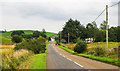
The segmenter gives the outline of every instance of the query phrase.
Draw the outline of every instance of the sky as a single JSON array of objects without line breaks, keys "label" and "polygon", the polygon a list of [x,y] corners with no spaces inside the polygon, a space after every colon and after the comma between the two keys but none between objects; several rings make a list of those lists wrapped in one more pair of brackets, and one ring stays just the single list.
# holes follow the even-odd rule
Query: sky
[{"label": "sky", "polygon": [[[53,32],[58,33],[56,32],[61,31],[67,21],[71,18],[74,20],[79,20],[82,25],[86,26],[86,24],[93,22],[98,15],[105,9],[106,4],[110,6],[118,2],[119,0],[83,0],[47,0],[0,0],[0,30],[2,30],[6,29],[7,31],[16,30],[40,30],[40,32],[43,28],[48,32]],[[117,5],[109,9],[109,25],[112,26],[118,26],[118,7]],[[100,23],[102,23],[105,18],[105,11],[96,21],[96,22],[99,28]]]}]

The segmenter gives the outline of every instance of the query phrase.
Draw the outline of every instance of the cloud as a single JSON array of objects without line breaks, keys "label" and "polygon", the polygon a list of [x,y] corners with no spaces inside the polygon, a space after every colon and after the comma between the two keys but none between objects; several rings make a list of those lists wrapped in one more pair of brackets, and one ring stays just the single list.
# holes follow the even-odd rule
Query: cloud
[{"label": "cloud", "polygon": [[[42,30],[40,29],[44,28],[48,31],[59,32],[57,31],[62,30],[63,24],[70,18],[76,19],[80,20],[81,24],[86,25],[88,23],[93,21],[102,11],[105,7],[105,5],[109,3],[109,1],[107,0],[102,1],[98,0],[63,0],[65,1],[58,0],[36,0],[38,1],[33,0],[29,0],[29,2],[26,0],[22,1],[24,0],[13,0],[10,2],[6,2],[9,0],[4,0],[1,6],[2,6],[2,10],[3,24],[3,28],[7,28],[8,30],[15,29],[37,29]],[[105,13],[96,21],[98,25],[104,20],[105,20]],[[118,15],[115,14],[117,13],[116,8],[118,7],[115,7],[111,12],[112,17],[114,18]],[[110,19],[113,21],[109,24],[115,23],[113,19]]]}]

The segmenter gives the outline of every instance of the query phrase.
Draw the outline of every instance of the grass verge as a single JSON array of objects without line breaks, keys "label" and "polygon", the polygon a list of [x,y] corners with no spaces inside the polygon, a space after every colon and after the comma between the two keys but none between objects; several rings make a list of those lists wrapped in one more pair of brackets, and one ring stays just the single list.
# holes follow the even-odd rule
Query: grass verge
[{"label": "grass verge", "polygon": [[120,66],[120,61],[117,60],[119,59],[113,59],[105,57],[95,56],[91,55],[81,54],[75,52],[69,49],[59,45],[56,45],[59,47],[72,54],[73,54],[84,57],[88,58],[99,61],[111,64],[118,66]]},{"label": "grass verge", "polygon": [[[22,66],[18,67],[21,69],[46,69],[46,60],[47,50],[44,52],[46,53],[37,54],[33,56],[28,60],[24,63],[20,65]],[[51,42],[47,42],[46,44],[46,48],[47,48],[47,45]]]}]

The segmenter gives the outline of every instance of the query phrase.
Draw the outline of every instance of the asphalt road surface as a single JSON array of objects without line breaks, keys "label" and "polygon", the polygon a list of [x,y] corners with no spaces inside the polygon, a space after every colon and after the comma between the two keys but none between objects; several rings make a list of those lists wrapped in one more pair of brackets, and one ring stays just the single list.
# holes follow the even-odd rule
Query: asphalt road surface
[{"label": "asphalt road surface", "polygon": [[57,51],[52,45],[52,43],[50,43],[49,45],[48,43],[47,52],[47,69],[83,69],[83,67],[82,67],[78,64],[69,59],[68,59],[62,55],[58,52]]},{"label": "asphalt road surface", "polygon": [[50,70],[51,71],[119,71],[119,67],[112,65],[97,61],[86,58],[79,56],[78,56],[71,54],[60,48],[55,45],[55,42],[50,42],[52,43],[48,44],[47,49],[47,67],[48,71]]}]

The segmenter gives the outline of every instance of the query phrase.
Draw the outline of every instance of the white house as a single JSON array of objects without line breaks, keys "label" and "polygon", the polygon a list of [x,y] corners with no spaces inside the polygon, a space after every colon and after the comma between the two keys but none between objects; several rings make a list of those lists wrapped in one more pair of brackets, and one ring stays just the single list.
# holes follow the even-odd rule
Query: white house
[{"label": "white house", "polygon": [[93,43],[93,38],[86,38],[85,41],[87,43]]}]

